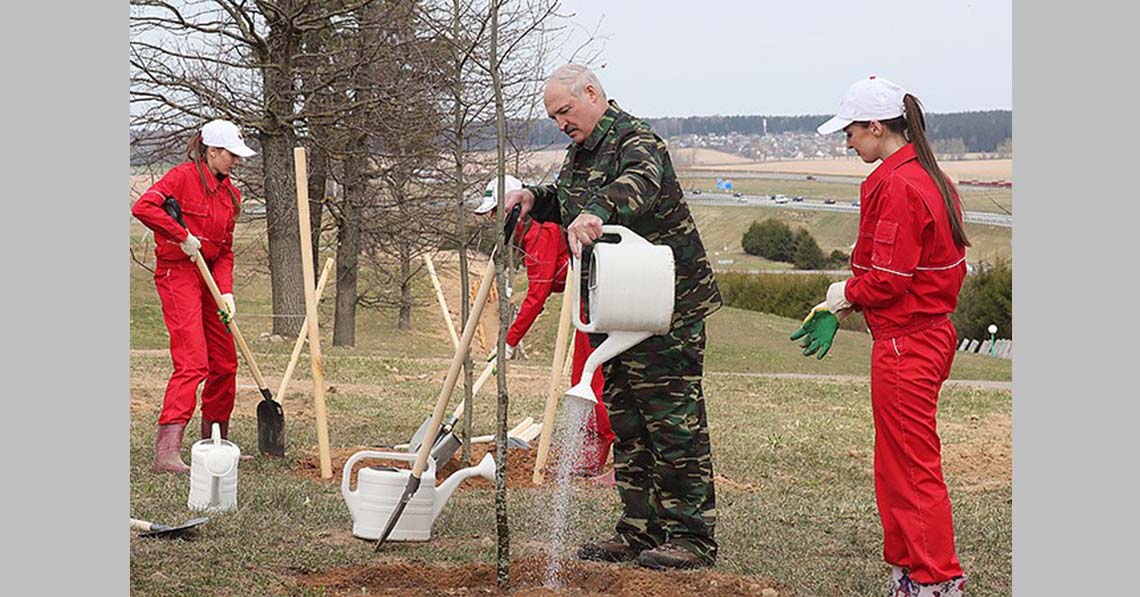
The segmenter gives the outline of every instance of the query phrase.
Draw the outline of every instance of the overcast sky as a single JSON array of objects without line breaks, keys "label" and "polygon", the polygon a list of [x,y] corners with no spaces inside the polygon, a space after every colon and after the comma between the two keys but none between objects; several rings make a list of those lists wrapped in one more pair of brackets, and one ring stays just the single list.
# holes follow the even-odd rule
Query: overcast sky
[{"label": "overcast sky", "polygon": [[643,117],[752,114],[785,115],[834,113],[845,90],[853,81],[873,73],[889,79],[916,95],[930,113],[1012,108],[1012,0],[880,0],[873,2],[822,0],[562,0],[563,14],[573,13],[575,26],[560,49],[562,63],[596,30],[599,40],[592,49],[600,52],[594,63],[606,93],[633,114]]}]

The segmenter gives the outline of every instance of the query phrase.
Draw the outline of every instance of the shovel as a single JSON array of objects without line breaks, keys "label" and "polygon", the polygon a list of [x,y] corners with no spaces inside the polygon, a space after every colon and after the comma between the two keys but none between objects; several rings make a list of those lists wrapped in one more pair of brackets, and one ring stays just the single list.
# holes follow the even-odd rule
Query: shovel
[{"label": "shovel", "polygon": [[209,520],[207,516],[189,520],[178,526],[173,527],[131,518],[129,526],[133,529],[143,531],[140,535],[142,537],[162,537],[173,538],[181,536],[195,529]]},{"label": "shovel", "polygon": [[[264,380],[251,352],[235,322],[231,318],[227,325],[254,377],[263,398],[257,409],[259,450],[265,454],[284,457],[284,418],[282,406],[272,398],[272,394]],[[191,258],[196,264],[220,310],[228,315],[228,309],[208,267],[197,251]],[[163,205],[164,210],[181,225],[188,230],[183,218],[180,206],[176,198],[167,196]]]},{"label": "shovel", "polygon": [[[436,457],[441,444],[445,442],[453,443],[459,439],[453,437],[453,428],[463,414],[466,401],[462,401],[447,420],[440,427],[437,436],[436,442],[433,446],[432,456]],[[417,453],[432,421],[433,416],[429,415],[413,435],[409,443],[396,446],[397,450],[406,448],[410,453]],[[492,357],[479,377],[475,381],[472,388],[472,396],[476,396],[494,371],[496,358]],[[437,458],[437,462],[444,462],[454,454],[454,449],[450,452],[442,451],[438,453],[447,456],[443,461]],[[456,449],[461,444],[455,444]]]},{"label": "shovel", "polygon": [[[484,306],[495,276],[494,251],[478,290],[475,303],[464,330],[433,412],[433,417],[428,427],[428,431],[421,444],[406,487],[376,544],[375,551],[379,550],[393,529],[408,504],[420,486],[422,475],[427,463],[430,450],[434,445],[447,403],[453,391]],[[503,246],[507,245],[516,226],[522,204],[514,206],[506,218]]]}]

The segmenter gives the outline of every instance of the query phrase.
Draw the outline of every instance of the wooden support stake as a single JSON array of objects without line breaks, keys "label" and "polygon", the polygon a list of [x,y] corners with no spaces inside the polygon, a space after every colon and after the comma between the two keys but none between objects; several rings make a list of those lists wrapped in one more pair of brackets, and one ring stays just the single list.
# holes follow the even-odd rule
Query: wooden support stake
[{"label": "wooden support stake", "polygon": [[547,397],[542,424],[542,431],[532,480],[535,485],[541,485],[544,480],[544,468],[549,451],[558,401],[561,396],[560,385],[564,363],[567,359],[567,341],[570,334],[572,308],[579,308],[573,304],[573,284],[577,282],[572,275],[568,275],[563,294],[560,316],[555,343],[555,347],[548,388]]},{"label": "wooden support stake", "polygon": [[459,340],[451,314],[447,305],[443,291],[430,254],[425,253],[423,257],[433,285],[446,325],[448,332],[453,344],[453,349],[458,348]]},{"label": "wooden support stake", "polygon": [[317,303],[315,297],[315,287],[307,179],[306,153],[304,147],[295,147],[294,152],[303,278],[312,373],[314,389],[314,399],[321,473],[321,479],[332,478],[332,471],[324,392],[323,369],[321,358]]},{"label": "wooden support stake", "polygon": [[[279,401],[284,402],[285,392],[290,381],[300,354],[304,346],[304,342],[308,335],[308,316],[306,316],[302,329],[298,336],[288,365],[276,395]],[[319,304],[330,272],[335,260],[331,257],[327,259],[318,282],[316,292],[316,299]]]}]

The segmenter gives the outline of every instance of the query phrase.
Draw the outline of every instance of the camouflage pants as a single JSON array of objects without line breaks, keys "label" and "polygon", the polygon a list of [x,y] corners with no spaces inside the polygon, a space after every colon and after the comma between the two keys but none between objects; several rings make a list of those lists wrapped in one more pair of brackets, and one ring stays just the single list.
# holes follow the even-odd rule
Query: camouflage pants
[{"label": "camouflage pants", "polygon": [[652,336],[607,363],[604,368],[605,385],[603,399],[608,409],[612,429],[616,437],[613,447],[615,477],[624,509],[615,529],[635,548],[651,548],[668,541],[690,550],[711,561],[715,561],[717,548],[714,536],[716,514],[711,453],[705,405],[701,383],[705,342],[705,326],[703,321],[673,329],[670,333]]}]

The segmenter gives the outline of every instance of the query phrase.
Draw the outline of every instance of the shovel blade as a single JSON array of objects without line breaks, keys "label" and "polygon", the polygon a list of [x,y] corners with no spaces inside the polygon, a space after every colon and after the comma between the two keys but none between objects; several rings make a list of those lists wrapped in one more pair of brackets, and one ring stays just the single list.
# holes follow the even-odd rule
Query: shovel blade
[{"label": "shovel blade", "polygon": [[383,531],[374,548],[374,552],[379,552],[381,547],[396,525],[407,505],[420,486],[421,479],[415,476],[414,472],[409,476],[409,480],[401,499],[392,513]]},{"label": "shovel blade", "polygon": [[414,453],[418,452],[420,446],[429,429],[432,417],[428,416],[423,422],[410,439],[407,449],[409,453]]},{"label": "shovel blade", "polygon": [[139,535],[142,537],[175,537],[180,536],[187,532],[192,530],[208,521],[208,517],[202,517],[189,520],[178,526],[173,527],[169,527],[162,525],[152,524],[152,530]]},{"label": "shovel blade", "polygon": [[436,464],[440,467],[449,462],[463,442],[453,432],[449,432],[437,443],[430,453],[431,457],[435,460]]},{"label": "shovel blade", "polygon": [[273,456],[283,457],[285,453],[284,446],[284,414],[281,405],[272,399],[264,398],[258,405],[257,411],[258,431],[258,446],[261,453]]}]

